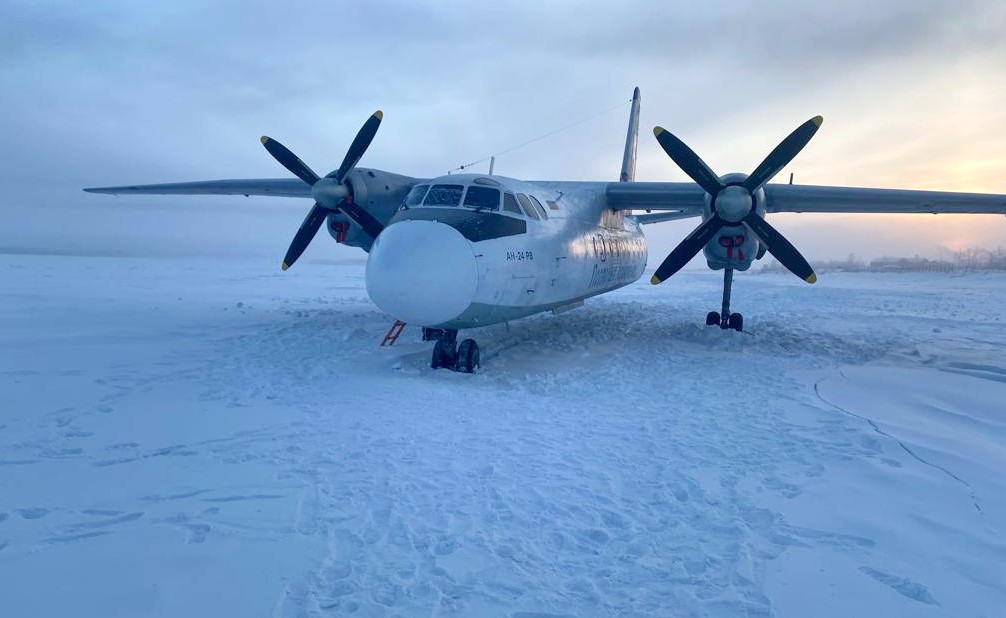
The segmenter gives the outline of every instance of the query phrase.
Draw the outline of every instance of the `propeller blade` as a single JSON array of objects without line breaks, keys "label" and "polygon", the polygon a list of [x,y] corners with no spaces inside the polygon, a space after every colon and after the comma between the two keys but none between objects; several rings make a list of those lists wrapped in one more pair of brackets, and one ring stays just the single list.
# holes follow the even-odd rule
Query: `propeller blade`
[{"label": "propeller blade", "polygon": [[651,279],[651,284],[658,284],[670,277],[687,264],[711,239],[725,224],[724,220],[715,214],[699,226],[688,236],[669,254],[657,269]]},{"label": "propeller blade", "polygon": [[764,219],[755,212],[751,212],[743,220],[765,243],[769,252],[784,266],[794,274],[808,283],[815,284],[817,277],[812,268],[806,260],[790,242]]},{"label": "propeller blade", "polygon": [[383,231],[384,227],[381,223],[368,212],[353,201],[352,197],[349,197],[338,206],[342,211],[362,228],[364,232],[374,239]]},{"label": "propeller blade", "polygon": [[351,144],[347,152],[342,164],[333,176],[337,182],[342,183],[348,173],[359,161],[368,148],[374,138],[383,118],[383,112],[379,110],[372,114],[361,128]]},{"label": "propeller blade", "polygon": [[801,125],[790,134],[764,159],[744,182],[744,186],[752,193],[770,180],[786,166],[809,142],[823,122],[823,116],[816,116]]},{"label": "propeller blade", "polygon": [[319,176],[293,153],[279,142],[267,136],[261,136],[261,141],[264,146],[271,155],[282,165],[289,171],[312,187],[318,180]]},{"label": "propeller blade", "polygon": [[683,142],[675,136],[661,127],[657,126],[653,130],[655,136],[665,152],[686,174],[712,196],[717,195],[724,187],[719,178],[700,157]]},{"label": "propeller blade", "polygon": [[315,203],[298,230],[283,260],[282,267],[284,271],[294,264],[304,251],[325,221],[328,210],[319,204]]}]

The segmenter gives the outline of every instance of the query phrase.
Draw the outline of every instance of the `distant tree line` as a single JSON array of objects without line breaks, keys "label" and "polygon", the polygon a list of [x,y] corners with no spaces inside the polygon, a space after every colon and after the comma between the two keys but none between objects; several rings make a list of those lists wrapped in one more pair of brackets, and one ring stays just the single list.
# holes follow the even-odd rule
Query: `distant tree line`
[{"label": "distant tree line", "polygon": [[[1006,271],[1006,249],[1000,247],[993,250],[981,248],[969,248],[955,251],[951,260],[932,260],[918,256],[910,257],[882,257],[867,262],[851,254],[845,260],[811,260],[812,265],[817,272],[959,272],[982,271]],[[772,259],[761,267],[760,273],[788,272],[776,259]]]}]

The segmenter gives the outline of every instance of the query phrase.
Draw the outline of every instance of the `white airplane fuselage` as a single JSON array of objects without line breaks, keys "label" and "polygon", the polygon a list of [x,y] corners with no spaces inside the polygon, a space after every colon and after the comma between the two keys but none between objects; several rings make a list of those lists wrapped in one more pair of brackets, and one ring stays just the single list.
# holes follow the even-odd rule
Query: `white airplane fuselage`
[{"label": "white airplane fuselage", "polygon": [[[504,199],[496,209],[458,205],[435,205],[436,199],[413,205],[403,205],[371,246],[365,276],[368,294],[378,307],[402,321],[431,328],[464,329],[509,321],[544,311],[575,307],[585,299],[629,284],[641,277],[647,261],[647,247],[639,224],[631,215],[609,209],[603,192],[598,191],[596,183],[556,182],[529,182],[496,176],[464,174],[435,178],[419,185],[421,191],[434,192],[423,187],[463,187],[467,197],[470,186],[498,188]],[[508,194],[519,198],[518,203],[541,206],[518,212],[507,211]]]}]

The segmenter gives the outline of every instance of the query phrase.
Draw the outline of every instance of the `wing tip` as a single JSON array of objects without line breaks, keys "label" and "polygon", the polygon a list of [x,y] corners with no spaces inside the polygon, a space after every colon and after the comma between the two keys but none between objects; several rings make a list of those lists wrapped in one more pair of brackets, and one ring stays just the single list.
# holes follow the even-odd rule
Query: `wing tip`
[{"label": "wing tip", "polygon": [[823,116],[819,115],[818,115],[810,119],[812,123],[819,128],[823,123]]},{"label": "wing tip", "polygon": [[654,126],[653,131],[654,136],[659,138],[661,134],[665,132],[665,131],[666,130],[659,126]]},{"label": "wing tip", "polygon": [[377,110],[373,115],[376,119],[380,121],[383,120],[383,111],[379,110]]},{"label": "wing tip", "polygon": [[281,265],[281,269],[284,271],[288,270],[290,266],[284,261]]},{"label": "wing tip", "polygon": [[260,142],[265,146],[270,139],[268,136],[264,135],[263,134],[260,138]]},{"label": "wing tip", "polygon": [[805,281],[810,284],[813,284],[817,282],[817,277],[816,273],[812,272],[810,275],[805,278]]},{"label": "wing tip", "polygon": [[650,278],[650,283],[653,285],[657,285],[661,283],[662,283],[662,279],[661,279],[655,274]]}]

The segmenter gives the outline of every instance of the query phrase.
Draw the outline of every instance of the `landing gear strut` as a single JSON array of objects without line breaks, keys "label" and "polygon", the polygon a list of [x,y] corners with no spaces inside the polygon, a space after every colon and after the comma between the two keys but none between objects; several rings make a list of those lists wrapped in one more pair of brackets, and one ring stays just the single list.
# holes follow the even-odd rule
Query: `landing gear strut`
[{"label": "landing gear strut", "polygon": [[724,275],[722,305],[721,312],[718,313],[714,311],[708,313],[706,317],[706,326],[718,325],[722,329],[731,329],[741,332],[743,329],[743,316],[738,313],[730,313],[730,302],[733,274],[733,268],[725,268]]},{"label": "landing gear strut", "polygon": [[431,363],[432,369],[447,368],[458,372],[469,373],[474,373],[475,369],[480,368],[480,351],[476,342],[472,339],[465,339],[457,346],[457,330],[447,329],[424,329],[424,339],[428,330],[431,335],[436,337]]}]

